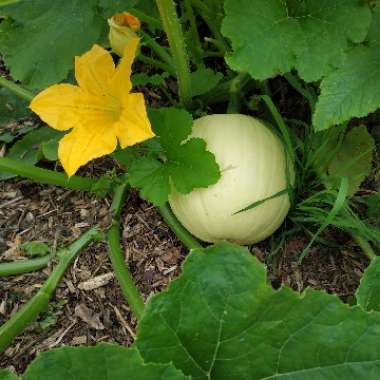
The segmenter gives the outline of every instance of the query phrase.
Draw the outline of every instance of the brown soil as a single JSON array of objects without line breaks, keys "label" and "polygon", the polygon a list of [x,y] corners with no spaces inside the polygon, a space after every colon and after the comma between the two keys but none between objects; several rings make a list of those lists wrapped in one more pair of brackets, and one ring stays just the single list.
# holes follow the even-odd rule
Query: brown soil
[{"label": "brown soil", "polygon": [[[85,249],[67,272],[51,303],[51,310],[19,336],[0,358],[0,368],[12,367],[21,373],[38,352],[64,345],[92,345],[103,340],[129,345],[133,342],[136,324],[114,278],[105,243],[97,242]],[[98,199],[94,196],[79,192],[35,184],[25,180],[13,180],[0,183],[0,259],[23,260],[23,252],[19,247],[21,242],[44,241],[55,247],[67,245],[91,226],[98,224],[103,230],[111,224],[108,210],[110,199]],[[168,283],[180,273],[180,266],[187,252],[165,225],[154,207],[139,198],[135,192],[130,193],[123,211],[123,243],[126,261],[140,290],[146,299],[166,287]],[[269,264],[269,278],[275,287],[286,284],[299,291],[309,286],[337,294],[345,299],[352,295],[357,287],[362,273],[368,263],[366,259],[345,236],[340,237],[340,248],[315,247],[300,267],[296,259],[307,241],[302,235],[287,240],[276,264]],[[37,291],[51,271],[51,267],[34,273],[0,279],[0,325],[16,312]],[[268,241],[251,248],[252,253],[265,263],[270,251]],[[50,325],[43,330],[42,326],[50,319]]]}]

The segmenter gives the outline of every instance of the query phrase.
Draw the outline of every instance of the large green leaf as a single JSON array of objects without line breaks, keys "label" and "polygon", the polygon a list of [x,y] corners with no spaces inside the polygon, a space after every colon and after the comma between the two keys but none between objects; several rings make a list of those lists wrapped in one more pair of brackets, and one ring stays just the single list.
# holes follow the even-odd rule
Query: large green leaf
[{"label": "large green leaf", "polygon": [[309,289],[299,294],[285,287],[275,291],[268,283],[264,266],[244,248],[225,243],[220,243],[206,249],[194,250],[186,260],[181,277],[172,282],[168,290],[152,298],[139,325],[136,344],[146,362],[171,363],[194,379],[239,380],[243,379],[332,380],[336,379],[375,380],[380,378],[380,313],[367,313],[360,307],[350,307],[342,302],[335,296]]},{"label": "large green leaf", "polygon": [[372,311],[370,310],[380,311],[380,257],[376,257],[370,264],[364,273],[362,278],[360,284],[359,288],[357,289],[356,296],[358,304],[362,306],[365,310]]},{"label": "large green leaf", "polygon": [[161,205],[167,201],[172,183],[179,192],[188,193],[197,187],[206,187],[217,182],[220,177],[219,169],[213,154],[206,150],[206,144],[203,139],[195,138],[185,139],[190,135],[192,127],[192,116],[184,110],[172,108],[162,108],[149,111],[149,116],[155,133],[158,137],[158,141],[161,148],[161,155],[165,158],[159,161],[153,156],[147,156],[134,160],[128,170],[130,184],[140,189],[142,196],[157,205]]},{"label": "large green leaf", "polygon": [[27,0],[1,8],[1,13],[10,18],[0,24],[0,51],[14,79],[22,81],[24,85],[34,88],[41,88],[65,79],[74,63],[74,56],[81,54],[90,48],[99,38],[102,30],[105,26],[105,22],[96,9],[98,0]]},{"label": "large green leaf", "polygon": [[114,14],[120,12],[129,10],[132,7],[136,5],[139,1],[140,0],[99,0],[99,5],[102,9],[103,12],[106,17],[109,17]]},{"label": "large green leaf", "polygon": [[353,117],[362,117],[380,108],[380,8],[378,5],[374,10],[373,19],[366,46],[358,46],[352,49],[344,63],[335,71],[331,72],[321,83],[321,93],[318,100],[313,118],[313,123],[316,130],[323,130],[328,128],[335,124],[339,124],[348,120]]},{"label": "large green leaf", "polygon": [[133,380],[184,380],[189,379],[176,369],[170,364],[144,364],[138,351],[133,349],[129,349],[116,345],[103,343],[93,347],[67,347],[55,349],[42,353],[32,363],[20,380]]},{"label": "large green leaf", "polygon": [[225,16],[221,32],[232,41],[233,51],[231,56],[227,58],[227,62],[234,70],[247,72],[257,79],[266,79],[278,74],[288,72],[295,67],[301,77],[308,82],[318,80],[335,67],[339,66],[345,58],[345,52],[352,42],[357,43],[363,41],[367,34],[371,19],[371,14],[368,4],[364,1],[355,0],[225,0]]},{"label": "large green leaf", "polygon": [[338,188],[342,177],[347,177],[349,181],[349,195],[352,196],[358,191],[363,180],[370,174],[372,166],[373,154],[375,147],[375,143],[373,137],[369,133],[366,126],[362,125],[354,128],[348,132],[343,141],[341,146],[328,166],[328,170],[329,176],[327,180],[331,184]]}]

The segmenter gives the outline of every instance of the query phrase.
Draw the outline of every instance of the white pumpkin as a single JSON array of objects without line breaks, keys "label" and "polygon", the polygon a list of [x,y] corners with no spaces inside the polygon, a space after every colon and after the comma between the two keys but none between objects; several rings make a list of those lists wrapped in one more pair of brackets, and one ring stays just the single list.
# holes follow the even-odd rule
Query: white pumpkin
[{"label": "white pumpkin", "polygon": [[169,198],[169,202],[175,215],[188,231],[201,240],[208,242],[214,242],[220,240],[226,240],[241,244],[250,244],[263,240],[272,234],[283,222],[290,208],[290,203],[288,194],[281,195],[265,202],[255,208],[236,214],[235,213],[255,202],[274,195],[287,187],[286,172],[286,162],[283,144],[275,134],[259,120],[249,116],[238,114],[215,114],[202,117],[194,121],[192,136],[202,138],[206,141],[208,150],[214,154],[221,170],[221,178],[217,183],[207,188],[199,188],[186,195],[179,193],[173,188]]}]

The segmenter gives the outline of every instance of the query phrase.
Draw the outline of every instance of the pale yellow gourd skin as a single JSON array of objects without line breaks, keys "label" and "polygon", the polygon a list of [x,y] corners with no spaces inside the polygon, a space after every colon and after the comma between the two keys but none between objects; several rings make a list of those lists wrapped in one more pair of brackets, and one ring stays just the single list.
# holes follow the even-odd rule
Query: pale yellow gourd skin
[{"label": "pale yellow gourd skin", "polygon": [[221,240],[226,240],[240,244],[252,244],[263,240],[272,234],[283,222],[290,208],[290,202],[287,194],[269,200],[253,209],[234,215],[237,211],[255,202],[273,195],[287,187],[285,154],[283,145],[279,138],[259,120],[249,116],[238,114],[215,114],[202,117],[194,121],[192,137],[200,137],[206,141],[208,150],[214,154],[221,170],[221,178],[216,184],[206,188],[196,189],[185,196],[173,189],[168,201],[175,215],[188,231],[201,240],[208,242],[215,242]]}]

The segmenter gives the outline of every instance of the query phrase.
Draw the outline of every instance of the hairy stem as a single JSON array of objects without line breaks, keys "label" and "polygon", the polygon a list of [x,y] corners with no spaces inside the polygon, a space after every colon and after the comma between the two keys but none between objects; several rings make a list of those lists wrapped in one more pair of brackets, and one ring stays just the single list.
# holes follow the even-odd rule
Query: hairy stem
[{"label": "hairy stem", "polygon": [[17,160],[9,159],[11,158],[0,157],[0,171],[2,171],[18,175],[32,180],[36,182],[69,188],[77,190],[88,191],[92,191],[92,186],[96,183],[91,179],[78,176],[74,176],[68,177],[66,174],[44,169],[27,164]]},{"label": "hairy stem", "polygon": [[198,31],[196,20],[191,2],[191,0],[184,0],[184,7],[186,14],[188,20],[190,24],[190,29],[192,45],[191,47],[195,63],[200,67],[204,67],[203,56],[203,51],[200,38]]},{"label": "hairy stem", "polygon": [[110,209],[113,211],[113,221],[108,233],[108,250],[114,272],[121,288],[124,296],[137,320],[140,320],[142,316],[144,308],[144,302],[136,286],[133,281],[132,277],[127,268],[125,263],[124,256],[120,243],[120,217],[123,204],[128,188],[128,184],[123,184],[115,189],[113,201]]},{"label": "hairy stem", "polygon": [[221,33],[219,29],[219,25],[215,22],[219,20],[218,19],[202,0],[192,0],[193,5],[200,17],[204,20],[214,37],[217,42],[216,44],[224,55],[229,49],[229,47]]},{"label": "hairy stem", "polygon": [[357,234],[351,233],[351,235],[353,239],[360,247],[364,253],[371,261],[377,257],[375,256],[377,256],[369,242],[365,239]]},{"label": "hairy stem", "polygon": [[173,0],[156,0],[156,3],[159,10],[164,29],[168,38],[169,43],[173,57],[177,76],[179,90],[179,94],[181,102],[184,107],[188,107],[191,100],[191,89],[190,72],[188,56],[186,51],[184,38],[182,29]]},{"label": "hairy stem", "polygon": [[240,109],[241,90],[244,86],[249,80],[250,78],[248,74],[244,73],[240,73],[233,79],[232,79],[229,90],[229,97],[230,95],[227,111],[227,113],[233,114],[234,113],[239,113]]},{"label": "hairy stem", "polygon": [[43,286],[22,308],[0,327],[0,353],[2,353],[16,336],[20,334],[27,326],[37,318],[39,314],[47,308],[49,301],[62,277],[73,260],[82,249],[92,241],[96,239],[100,239],[101,236],[96,228],[92,228],[84,234],[67,248],[57,252],[58,263]]},{"label": "hairy stem", "polygon": [[0,86],[2,86],[6,88],[18,96],[29,101],[35,96],[33,93],[25,89],[21,86],[1,76],[0,77]]},{"label": "hairy stem", "polygon": [[182,226],[178,220],[174,215],[169,207],[168,202],[162,206],[158,207],[159,210],[162,217],[166,223],[175,234],[180,241],[189,249],[203,248],[199,241],[195,238]]},{"label": "hairy stem", "polygon": [[145,63],[151,65],[160,69],[168,73],[172,76],[175,77],[176,75],[175,71],[172,67],[167,64],[163,62],[147,56],[143,54],[140,53],[137,58],[139,60],[140,60]]},{"label": "hairy stem", "polygon": [[142,30],[140,30],[140,34],[143,36],[143,40],[150,49],[161,59],[168,65],[169,65],[171,68],[173,64],[173,60],[169,53],[159,44],[155,41],[153,37],[152,37],[147,33]]}]

